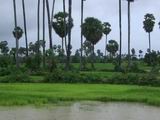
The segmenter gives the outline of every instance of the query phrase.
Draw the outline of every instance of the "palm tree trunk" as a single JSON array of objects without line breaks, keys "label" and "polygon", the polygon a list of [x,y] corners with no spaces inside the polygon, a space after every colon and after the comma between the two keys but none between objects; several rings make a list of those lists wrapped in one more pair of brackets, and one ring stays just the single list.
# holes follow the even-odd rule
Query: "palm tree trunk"
[{"label": "palm tree trunk", "polygon": [[[51,24],[51,37],[52,35],[52,23],[54,16],[55,3],[55,0],[53,0],[52,6],[51,17],[51,22],[50,20]],[[52,39],[53,41],[53,38]],[[52,45],[53,47],[53,44]]]},{"label": "palm tree trunk", "polygon": [[43,0],[43,66],[45,69],[45,0]]},{"label": "palm tree trunk", "polygon": [[71,27],[72,17],[71,19],[72,11],[72,0],[69,0],[69,21],[68,19],[69,23],[68,34],[68,42],[67,55],[66,68],[68,71],[70,68],[70,62],[71,48]]},{"label": "palm tree trunk", "polygon": [[38,62],[38,66],[40,66],[40,0],[38,0],[37,14],[37,36],[38,46],[37,55],[39,58],[37,62]]},{"label": "palm tree trunk", "polygon": [[130,66],[130,1],[128,1],[128,66]]},{"label": "palm tree trunk", "polygon": [[121,8],[122,8],[121,4],[121,0],[119,0],[119,29],[120,43],[119,56],[119,66],[121,66],[121,62],[122,48],[122,12]]},{"label": "palm tree trunk", "polygon": [[[82,64],[83,60],[82,62],[83,52],[83,40],[82,27],[81,30],[81,48],[80,61],[80,70],[82,70]],[[81,27],[83,23],[83,14],[84,4],[84,0],[81,0]]]},{"label": "palm tree trunk", "polygon": [[26,45],[26,57],[28,57],[28,40],[27,31],[26,18],[25,5],[25,4],[24,0],[22,0],[23,11],[23,15],[24,25],[25,39]]},{"label": "palm tree trunk", "polygon": [[148,35],[149,39],[149,52],[151,52],[151,36],[149,31]]},{"label": "palm tree trunk", "polygon": [[51,32],[52,26],[51,22],[50,13],[49,2],[50,1],[46,0],[46,6],[47,10],[48,22],[48,26],[49,34],[49,38],[50,46],[49,44],[51,50],[53,48],[52,41],[52,30]]},{"label": "palm tree trunk", "polygon": [[62,47],[62,51],[64,51],[64,39],[62,37],[62,45],[61,43]]},{"label": "palm tree trunk", "polygon": [[[17,38],[16,39],[16,67],[19,68],[19,59],[18,54],[19,46],[19,42]],[[14,15],[15,28],[17,28],[17,20],[16,7],[16,0],[13,0],[14,14]]]},{"label": "palm tree trunk", "polygon": [[95,70],[94,61],[95,63],[94,59],[95,60],[94,50],[94,46],[93,44],[92,49],[91,60],[91,64],[92,70]]},{"label": "palm tree trunk", "polygon": [[108,42],[107,38],[107,34],[106,36],[105,47],[105,57],[107,57],[107,51],[106,47]]},{"label": "palm tree trunk", "polygon": [[[66,18],[64,16],[64,24],[65,22],[64,26],[64,30],[65,38],[64,36],[65,42],[65,46],[67,52],[66,41],[67,41],[66,34],[66,29],[67,31],[66,26]],[[63,12],[65,15],[66,11],[65,0],[63,0]]]},{"label": "palm tree trunk", "polygon": [[[52,7],[51,19],[51,23],[54,17],[54,13],[55,5],[55,0],[53,0]],[[52,32],[52,29],[51,30]]]}]

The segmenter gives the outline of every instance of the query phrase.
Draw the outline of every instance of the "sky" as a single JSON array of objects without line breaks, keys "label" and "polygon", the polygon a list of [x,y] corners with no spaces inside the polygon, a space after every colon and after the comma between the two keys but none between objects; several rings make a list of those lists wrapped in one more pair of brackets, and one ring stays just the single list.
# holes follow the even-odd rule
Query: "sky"
[{"label": "sky", "polygon": [[[137,54],[140,49],[145,52],[148,48],[148,34],[144,31],[143,26],[144,15],[147,13],[153,13],[156,19],[156,23],[154,29],[154,30],[151,34],[151,43],[152,49],[156,50],[160,50],[160,30],[158,24],[160,20],[160,0],[135,0],[135,2],[131,4],[131,48],[135,48]],[[93,17],[97,18],[103,22],[109,22],[112,27],[112,31],[108,36],[108,40],[114,39],[119,43],[119,15],[118,0],[86,0],[84,3],[84,18],[89,17]],[[14,27],[13,0],[1,0],[0,9],[0,41],[8,41],[10,47],[15,47],[15,40],[12,34]],[[25,0],[26,6],[27,25],[28,33],[28,42],[35,42],[37,39],[37,17],[36,19],[37,11],[37,0]],[[74,22],[74,26],[72,30],[72,38],[73,54],[76,49],[80,48],[80,32],[81,0],[73,0],[73,11],[72,15]],[[127,53],[127,27],[127,4],[126,0],[122,0],[122,32],[123,36],[122,49],[123,53]],[[23,22],[22,5],[21,0],[16,0],[17,4],[17,8],[18,26],[23,27]],[[100,49],[104,53],[105,43],[105,35],[100,41],[99,41],[95,47],[96,49]],[[56,0],[55,7],[55,13],[63,10],[62,1],[64,0]],[[53,44],[61,44],[61,40],[58,35],[57,36],[54,31],[53,36]],[[25,46],[25,41],[24,36],[20,40],[20,46]],[[46,41],[48,40],[48,27],[46,29]],[[42,19],[41,21],[41,40],[42,38]],[[49,0],[51,8],[52,0]],[[68,4],[68,0],[66,0],[66,4]],[[46,20],[46,27],[47,27],[47,18]],[[48,41],[47,43],[47,47],[49,46]],[[42,17],[42,11],[41,14]]]}]

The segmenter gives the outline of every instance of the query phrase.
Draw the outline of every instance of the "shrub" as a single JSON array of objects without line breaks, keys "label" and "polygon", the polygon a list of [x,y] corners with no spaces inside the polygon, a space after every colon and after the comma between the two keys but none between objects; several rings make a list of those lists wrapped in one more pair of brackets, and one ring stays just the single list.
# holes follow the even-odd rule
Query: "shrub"
[{"label": "shrub", "polygon": [[13,73],[7,76],[3,77],[0,81],[0,82],[5,83],[26,83],[31,82],[29,75],[25,73],[19,72],[15,72],[17,73]]},{"label": "shrub", "polygon": [[44,82],[55,83],[101,83],[101,82],[97,76],[93,75],[89,74],[91,75],[82,74],[78,72],[74,72],[70,71],[68,72],[60,70],[54,70],[53,72],[46,75],[44,81]]},{"label": "shrub", "polygon": [[10,74],[12,72],[7,68],[0,68],[0,76],[5,76]]}]

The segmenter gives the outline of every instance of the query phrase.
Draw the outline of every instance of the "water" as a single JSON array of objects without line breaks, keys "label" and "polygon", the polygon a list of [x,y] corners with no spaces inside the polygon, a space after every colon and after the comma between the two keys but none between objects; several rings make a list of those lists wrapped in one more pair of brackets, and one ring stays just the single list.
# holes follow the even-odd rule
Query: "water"
[{"label": "water", "polygon": [[110,103],[92,102],[79,102],[69,105],[60,106],[48,107],[39,108],[33,107],[1,107],[0,110],[0,120],[160,120],[160,108],[156,107],[148,106],[142,104],[120,103]]}]

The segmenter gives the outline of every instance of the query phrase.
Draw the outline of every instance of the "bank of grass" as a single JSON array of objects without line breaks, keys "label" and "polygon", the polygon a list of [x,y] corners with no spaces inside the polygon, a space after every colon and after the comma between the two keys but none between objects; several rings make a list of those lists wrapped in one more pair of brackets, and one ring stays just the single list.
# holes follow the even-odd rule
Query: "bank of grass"
[{"label": "bank of grass", "polygon": [[160,106],[160,88],[139,86],[121,85],[111,85],[95,84],[89,85],[91,84],[0,84],[0,104],[1,106],[24,105],[37,105],[52,104],[61,102],[80,101],[82,100],[87,101],[101,101],[105,102],[110,101],[119,101],[136,102],[140,102],[152,105]]}]

